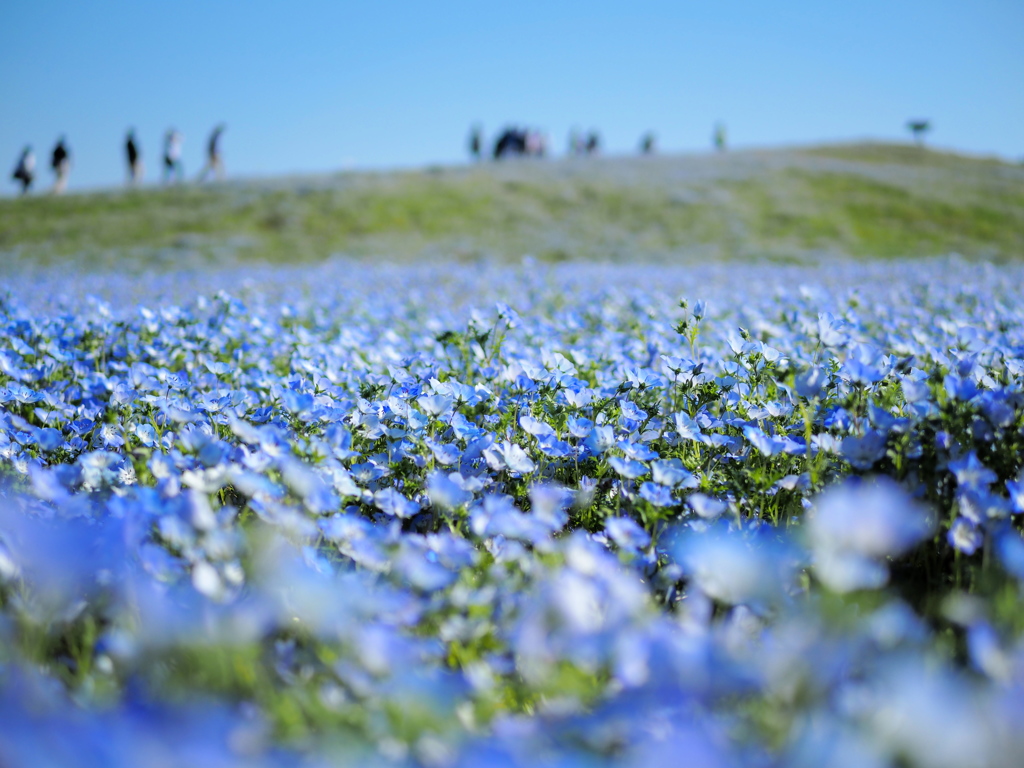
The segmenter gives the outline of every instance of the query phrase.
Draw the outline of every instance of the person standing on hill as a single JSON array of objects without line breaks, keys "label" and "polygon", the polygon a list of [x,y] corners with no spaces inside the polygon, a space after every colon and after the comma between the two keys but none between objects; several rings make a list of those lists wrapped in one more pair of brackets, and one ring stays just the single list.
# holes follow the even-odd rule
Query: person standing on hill
[{"label": "person standing on hill", "polygon": [[648,132],[642,136],[640,144],[640,152],[644,155],[650,155],[656,153],[656,135],[652,132]]},{"label": "person standing on hill", "polygon": [[165,135],[164,148],[164,182],[173,181],[181,182],[183,176],[183,170],[181,157],[183,140],[183,135],[172,127]]},{"label": "person standing on hill", "polygon": [[143,167],[140,150],[136,141],[133,129],[129,129],[125,144],[126,155],[128,164],[128,182],[129,186],[134,186],[142,181],[143,173]]},{"label": "person standing on hill", "polygon": [[727,148],[727,137],[725,125],[720,122],[715,125],[713,136],[713,144],[717,152],[725,152]]},{"label": "person standing on hill", "polygon": [[53,151],[51,161],[51,167],[56,177],[53,192],[57,195],[63,194],[67,186],[71,160],[70,152],[67,146],[65,137],[61,136]]},{"label": "person standing on hill", "polygon": [[26,146],[23,150],[13,173],[12,174],[12,179],[20,183],[22,196],[27,194],[34,179],[35,165],[36,161],[35,156],[30,146]]},{"label": "person standing on hill", "polygon": [[212,173],[215,179],[219,180],[223,179],[224,173],[224,168],[220,150],[220,139],[221,135],[226,128],[226,124],[217,124],[212,133],[208,142],[207,153],[207,162],[199,176],[199,180],[203,181]]},{"label": "person standing on hill", "polygon": [[483,144],[482,131],[479,125],[474,125],[471,130],[469,137],[468,146],[470,157],[473,162],[478,162],[481,158]]}]

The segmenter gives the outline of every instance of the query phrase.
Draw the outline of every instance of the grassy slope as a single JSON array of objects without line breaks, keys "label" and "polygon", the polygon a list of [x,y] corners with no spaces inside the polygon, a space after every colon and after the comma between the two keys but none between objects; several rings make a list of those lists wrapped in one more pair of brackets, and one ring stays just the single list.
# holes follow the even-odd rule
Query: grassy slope
[{"label": "grassy slope", "polygon": [[754,257],[789,259],[818,258],[824,253],[885,257],[931,255],[955,250],[972,257],[1024,258],[1024,167],[882,143],[730,153],[716,156],[679,156],[516,162],[417,171],[236,182],[222,185],[0,200],[0,268],[17,260],[48,261],[62,258],[106,262],[124,255],[146,265],[225,257],[291,260],[316,259],[335,252],[397,259],[430,256],[462,258],[536,256],[540,258],[672,259]]}]

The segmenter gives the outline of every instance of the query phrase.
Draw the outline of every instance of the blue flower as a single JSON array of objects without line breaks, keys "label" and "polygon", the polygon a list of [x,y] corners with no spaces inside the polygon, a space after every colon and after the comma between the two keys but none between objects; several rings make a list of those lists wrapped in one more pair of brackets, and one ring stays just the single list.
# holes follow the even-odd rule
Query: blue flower
[{"label": "blue flower", "polygon": [[673,496],[670,488],[649,481],[643,483],[640,488],[639,493],[642,498],[656,507],[663,507],[674,506],[677,502]]},{"label": "blue flower", "polygon": [[634,479],[647,474],[648,468],[639,462],[634,460],[620,457],[612,457],[608,459],[609,465],[622,477],[629,479]]}]

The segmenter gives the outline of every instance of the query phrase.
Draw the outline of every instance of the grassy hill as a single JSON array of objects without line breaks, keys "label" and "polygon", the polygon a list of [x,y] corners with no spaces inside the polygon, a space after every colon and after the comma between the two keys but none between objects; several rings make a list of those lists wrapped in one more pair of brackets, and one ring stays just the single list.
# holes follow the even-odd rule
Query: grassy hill
[{"label": "grassy hill", "polygon": [[335,253],[398,260],[416,258],[518,258],[529,252],[539,259],[686,260],[761,258],[806,260],[838,255],[865,257],[925,256],[956,251],[970,257],[1017,259],[1024,257],[1024,166],[897,145],[859,144],[704,155],[594,158],[523,161],[381,173],[342,173],[326,176],[237,181],[224,184],[0,200],[0,267],[70,258],[89,263],[132,262],[144,267],[226,259],[293,261],[316,259]]}]

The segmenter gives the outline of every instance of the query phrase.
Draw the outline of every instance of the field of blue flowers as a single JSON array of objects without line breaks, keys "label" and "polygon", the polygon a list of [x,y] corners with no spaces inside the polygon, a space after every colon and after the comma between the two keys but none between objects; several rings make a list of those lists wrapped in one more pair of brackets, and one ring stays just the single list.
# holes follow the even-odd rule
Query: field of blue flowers
[{"label": "field of blue flowers", "polygon": [[1024,549],[1020,514],[1024,509],[1024,268],[951,259],[875,263],[834,262],[818,267],[742,264],[689,266],[492,264],[378,266],[338,260],[302,268],[238,266],[152,275],[27,268],[10,277],[0,303],[0,760],[3,766],[596,766],[1017,767],[1024,752]]}]

